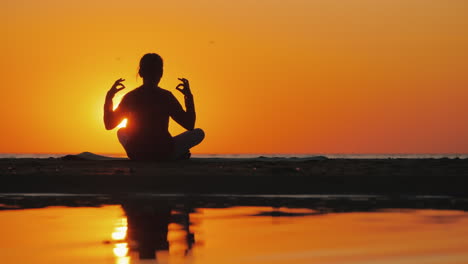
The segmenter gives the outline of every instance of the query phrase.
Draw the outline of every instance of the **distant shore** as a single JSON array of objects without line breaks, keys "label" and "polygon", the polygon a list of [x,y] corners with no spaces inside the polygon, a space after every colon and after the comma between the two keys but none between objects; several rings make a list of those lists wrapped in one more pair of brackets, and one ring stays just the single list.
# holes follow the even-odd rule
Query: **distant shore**
[{"label": "distant shore", "polygon": [[236,159],[199,158],[178,162],[153,163],[149,162],[137,162],[126,160],[66,160],[57,158],[47,159],[0,159],[0,192],[7,193],[95,193],[108,194],[131,193],[174,193],[197,194],[366,194],[389,195],[447,195],[468,198],[468,159],[316,159],[278,159],[272,158]]},{"label": "distant shore", "polygon": [[[418,153],[414,153],[410,154],[406,153],[380,153],[376,154],[370,153],[313,153],[306,154],[280,153],[273,154],[269,153],[236,154],[196,154],[191,155],[195,158],[256,158],[260,157],[273,158],[290,158],[294,157],[299,158],[322,156],[332,159],[401,159],[399,158],[408,159],[437,159],[446,158],[453,159],[457,158],[464,159],[468,159],[468,153],[440,153],[436,154]],[[69,153],[0,153],[0,159],[8,158],[12,159],[16,158],[20,159],[25,158],[37,158],[44,159],[52,157],[53,158],[59,158],[67,155]],[[122,158],[127,156],[123,153],[100,153],[100,155],[104,155],[109,157]]]}]

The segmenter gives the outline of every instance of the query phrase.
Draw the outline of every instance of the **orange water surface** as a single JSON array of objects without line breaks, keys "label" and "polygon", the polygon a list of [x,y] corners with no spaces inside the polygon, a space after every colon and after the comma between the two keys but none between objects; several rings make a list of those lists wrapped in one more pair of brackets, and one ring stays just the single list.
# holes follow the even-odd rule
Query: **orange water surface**
[{"label": "orange water surface", "polygon": [[[380,264],[387,263],[468,263],[468,213],[460,211],[438,210],[392,210],[373,212],[320,214],[308,209],[294,209],[262,207],[236,207],[220,209],[200,209],[185,212],[171,209],[168,214],[173,220],[165,222],[168,218],[163,216],[165,209],[144,207],[132,208],[124,206],[113,205],[96,208],[78,208],[50,207],[42,209],[0,211],[0,263],[12,264],[17,263],[107,263],[111,264],[160,263],[372,263]],[[149,255],[143,252],[142,248],[149,249]]]}]

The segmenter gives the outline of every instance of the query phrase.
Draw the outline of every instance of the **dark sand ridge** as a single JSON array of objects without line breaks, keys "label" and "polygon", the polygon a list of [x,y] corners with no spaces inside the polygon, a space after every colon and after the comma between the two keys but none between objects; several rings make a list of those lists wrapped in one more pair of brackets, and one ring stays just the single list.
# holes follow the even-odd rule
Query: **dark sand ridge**
[{"label": "dark sand ridge", "polygon": [[[252,206],[261,207],[263,216],[296,216],[348,212],[367,212],[396,209],[423,209],[468,211],[468,199],[443,196],[398,196],[350,195],[304,195],[300,196],[288,195],[277,196],[263,195],[170,195],[136,194],[104,195],[76,194],[0,194],[0,210],[16,210],[38,208],[43,208],[51,206],[82,207],[98,207],[108,205],[131,205],[135,207],[144,207],[148,205],[154,207],[168,206],[175,209],[190,208],[224,208],[236,206]],[[311,208],[313,212],[286,213],[281,212],[281,208]],[[272,207],[272,211],[268,211],[266,207]]]},{"label": "dark sand ridge", "polygon": [[468,197],[468,159],[327,159],[323,157],[299,158],[266,158],[244,159],[196,158],[187,161],[158,163],[150,162],[138,162],[121,159],[106,159],[85,153],[78,155],[72,155],[56,159],[0,159],[0,175],[1,179],[0,192],[7,193],[89,193],[112,194],[137,193],[226,194],[370,194],[393,195],[447,195],[461,197]]}]

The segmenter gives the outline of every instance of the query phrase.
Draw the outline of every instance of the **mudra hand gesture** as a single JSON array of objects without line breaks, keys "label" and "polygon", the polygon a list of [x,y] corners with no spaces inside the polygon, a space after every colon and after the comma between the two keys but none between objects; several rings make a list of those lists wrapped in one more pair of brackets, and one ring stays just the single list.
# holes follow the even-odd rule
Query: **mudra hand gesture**
[{"label": "mudra hand gesture", "polygon": [[108,91],[107,96],[113,98],[115,94],[125,88],[125,85],[121,83],[126,80],[122,78],[119,78],[121,79],[116,80],[114,84],[112,86],[110,90]]},{"label": "mudra hand gesture", "polygon": [[[190,85],[188,80],[184,78],[177,78],[183,83],[181,83],[176,86],[176,89],[182,93],[186,98],[192,98],[193,96],[190,89]],[[182,89],[178,87],[183,87]]]}]

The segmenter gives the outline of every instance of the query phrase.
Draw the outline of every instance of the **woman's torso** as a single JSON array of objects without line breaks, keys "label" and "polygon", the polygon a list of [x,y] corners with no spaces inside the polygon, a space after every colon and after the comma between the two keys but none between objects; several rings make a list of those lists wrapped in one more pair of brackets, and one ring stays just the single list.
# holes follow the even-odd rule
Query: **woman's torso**
[{"label": "woman's torso", "polygon": [[127,153],[131,159],[165,159],[173,152],[173,140],[168,130],[169,119],[171,107],[170,92],[159,88],[152,88],[140,87],[126,94],[122,101],[122,105],[127,117],[127,125],[125,129],[128,136],[128,143],[126,147]]}]

